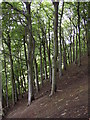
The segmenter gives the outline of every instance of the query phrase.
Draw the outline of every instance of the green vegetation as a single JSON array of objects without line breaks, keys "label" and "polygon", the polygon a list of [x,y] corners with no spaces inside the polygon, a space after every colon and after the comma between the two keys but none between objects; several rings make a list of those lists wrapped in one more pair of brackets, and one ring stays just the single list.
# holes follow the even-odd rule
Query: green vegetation
[{"label": "green vegetation", "polygon": [[57,86],[56,82],[57,72],[59,73],[59,77],[61,77],[63,73],[62,74],[62,69],[66,70],[68,65],[72,63],[73,62],[78,65],[81,66],[81,56],[86,53],[87,49],[87,13],[88,3],[84,2],[80,3],[81,2],[64,2],[64,1],[59,3],[57,2],[37,2],[37,0],[32,2],[2,2],[1,7],[2,5],[2,18],[1,16],[2,22],[2,90],[3,104],[3,108],[5,108],[12,104],[14,105],[19,99],[20,94],[23,98],[24,93],[28,92],[28,105],[30,105],[32,101],[32,100],[36,99],[34,97],[34,93],[39,91],[41,86],[43,86],[44,82],[48,80],[51,82],[51,92],[50,96],[51,96],[56,92]]}]

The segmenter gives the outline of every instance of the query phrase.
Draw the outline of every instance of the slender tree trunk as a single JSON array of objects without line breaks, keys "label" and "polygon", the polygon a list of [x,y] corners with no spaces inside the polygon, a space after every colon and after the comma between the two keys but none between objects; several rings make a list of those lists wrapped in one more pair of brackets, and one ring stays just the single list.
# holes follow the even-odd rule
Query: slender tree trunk
[{"label": "slender tree trunk", "polygon": [[49,57],[48,55],[49,63],[49,75],[50,83],[52,80],[52,71],[51,64],[50,51],[50,44],[51,44],[50,40],[51,42],[50,37],[50,19],[49,22],[49,27],[48,31],[49,39]]},{"label": "slender tree trunk", "polygon": [[22,67],[22,72],[24,84],[23,88],[24,90],[25,93],[26,91],[26,82],[25,77],[23,72],[23,68]]},{"label": "slender tree trunk", "polygon": [[27,58],[26,46],[25,43],[26,43],[25,39],[25,35],[23,38],[24,50],[26,63],[27,69],[28,70]]},{"label": "slender tree trunk", "polygon": [[15,82],[14,75],[13,66],[13,62],[11,52],[11,50],[9,50],[10,55],[10,59],[11,69],[11,74],[12,86],[12,96],[13,106],[15,103]]},{"label": "slender tree trunk", "polygon": [[[90,60],[90,3],[88,3],[88,15],[87,28],[87,42],[88,54],[88,60],[89,62]],[[88,71],[89,69],[90,70],[90,66],[90,62],[87,63],[89,63],[88,67]],[[87,75],[90,75],[90,71],[87,73],[89,74]],[[89,97],[90,99],[90,96]],[[89,77],[89,78],[90,78],[90,77]]]},{"label": "slender tree trunk", "polygon": [[28,33],[29,37],[27,42],[29,43],[27,44],[28,50],[28,105],[30,105],[32,101],[33,99],[34,101],[34,96],[33,83],[33,51],[32,53],[33,49],[32,46],[33,48],[32,37],[32,30],[31,17],[31,2],[29,3],[30,2],[26,2],[26,5],[27,11],[29,15],[27,20],[28,24]]},{"label": "slender tree trunk", "polygon": [[15,90],[15,83],[14,74],[13,65],[13,61],[11,51],[11,42],[9,34],[8,37],[8,46],[10,59],[11,71],[11,75],[12,87],[12,101],[14,106],[15,104],[15,93],[16,95]]},{"label": "slender tree trunk", "polygon": [[72,35],[70,35],[70,63],[72,63],[72,43],[71,38],[72,40]]},{"label": "slender tree trunk", "polygon": [[45,36],[43,32],[42,36],[43,34],[42,39],[43,50],[44,56],[44,60],[45,72],[45,79],[49,78],[48,77],[47,72],[47,66],[46,55],[45,42]]},{"label": "slender tree trunk", "polygon": [[74,41],[75,43],[74,38],[75,34],[75,30],[74,29],[73,40],[73,63],[75,60],[75,44]]},{"label": "slender tree trunk", "polygon": [[62,9],[61,15],[60,18],[61,16],[60,20],[59,33],[60,43],[60,47],[59,60],[59,77],[63,76],[62,75],[62,49],[61,38],[62,40],[61,33],[61,27],[63,14],[64,8],[64,2],[63,0]]},{"label": "slender tree trunk", "polygon": [[85,37],[86,37],[83,33],[83,39],[82,37],[83,41],[83,50],[84,48],[83,52],[83,56],[85,53]]},{"label": "slender tree trunk", "polygon": [[38,93],[40,89],[39,88],[38,75],[38,66],[36,60],[36,58],[34,58],[34,62],[35,66],[34,69],[35,67],[35,80],[36,90]]},{"label": "slender tree trunk", "polygon": [[3,43],[3,41],[2,41],[3,53],[4,51],[3,55],[4,53],[4,64],[5,72],[6,84],[6,104],[8,108],[8,85],[7,78],[8,80],[7,75],[7,71],[6,67],[7,69],[6,64],[6,58],[5,51]]},{"label": "slender tree trunk", "polygon": [[43,76],[42,63],[42,53],[41,42],[40,45],[40,71],[41,81],[42,87],[43,85]]},{"label": "slender tree trunk", "polygon": [[17,79],[18,87],[18,93],[20,96],[20,86],[19,77],[17,75]]},{"label": "slender tree trunk", "polygon": [[4,65],[5,71],[6,83],[6,102],[8,108],[8,86],[7,79],[7,75],[6,62],[6,57],[4,53]]},{"label": "slender tree trunk", "polygon": [[[21,93],[23,99],[23,84],[22,71],[22,60],[21,61],[20,64],[20,73],[21,85]],[[20,60],[21,58],[22,59],[21,56],[21,50],[20,52]]]},{"label": "slender tree trunk", "polygon": [[[27,71],[28,71],[28,67],[27,56],[26,46],[25,43],[27,43],[27,30],[26,28],[25,36],[23,38],[24,46],[24,50],[26,63]],[[28,72],[27,73],[27,82],[28,80]],[[26,85],[27,87],[27,84]]]},{"label": "slender tree trunk", "polygon": [[59,57],[60,63],[59,73],[59,77],[63,76],[62,75],[62,50],[61,37],[61,20],[60,22],[60,28],[59,26],[60,30],[59,32],[60,42],[60,53]]},{"label": "slender tree trunk", "polygon": [[16,81],[15,84],[15,97],[16,103],[18,101],[18,97],[17,86]]},{"label": "slender tree trunk", "polygon": [[78,33],[79,45],[79,64],[77,65],[81,66],[81,48],[80,35],[80,7],[79,9],[80,5],[80,2],[78,2],[77,10],[78,14]]},{"label": "slender tree trunk", "polygon": [[55,94],[53,93],[56,92],[57,86],[56,86],[57,72],[57,64],[58,50],[58,8],[59,2],[53,2],[55,11],[54,16],[54,53],[53,64],[52,62],[53,66],[52,70],[53,74],[52,72],[53,76],[52,74],[53,78],[52,76],[52,82],[51,95]]},{"label": "slender tree trunk", "polygon": [[75,63],[77,64],[78,52],[78,45],[77,34],[77,26],[76,28],[76,56]]},{"label": "slender tree trunk", "polygon": [[63,37],[63,58],[64,70],[66,70],[66,47],[64,39],[64,34]]},{"label": "slender tree trunk", "polygon": [[18,68],[17,72],[18,70],[17,76],[18,88],[18,93],[20,96],[20,83],[19,78],[20,70],[20,66],[19,57],[19,53],[18,55]]},{"label": "slender tree trunk", "polygon": [[[4,108],[4,104],[5,106],[4,101],[4,97],[3,86],[2,87],[2,93],[1,91],[2,95],[2,99],[1,98],[0,96],[0,100],[2,100],[2,105],[1,107]],[[0,86],[1,88],[1,83]],[[1,77],[1,76],[0,75],[0,77]]]},{"label": "slender tree trunk", "polygon": [[70,50],[68,45],[68,64],[70,64]]},{"label": "slender tree trunk", "polygon": [[[85,5],[84,3],[84,7],[83,11],[84,15],[84,20],[83,18],[84,22],[85,31],[84,44],[84,54],[86,51],[85,43],[87,42],[87,29],[86,18],[85,9]],[[88,48],[88,47],[87,46],[87,48]]]},{"label": "slender tree trunk", "polygon": [[[50,59],[50,27],[49,27],[49,29],[48,29],[48,34],[49,34],[49,47],[48,47],[48,42],[46,37],[46,31],[45,31],[45,41],[46,41],[47,53],[48,54],[48,61],[49,61],[49,78],[51,83],[51,77],[52,77],[52,73],[51,73],[51,59]],[[50,24],[50,23],[49,23]],[[50,26],[50,25],[49,26]]]}]

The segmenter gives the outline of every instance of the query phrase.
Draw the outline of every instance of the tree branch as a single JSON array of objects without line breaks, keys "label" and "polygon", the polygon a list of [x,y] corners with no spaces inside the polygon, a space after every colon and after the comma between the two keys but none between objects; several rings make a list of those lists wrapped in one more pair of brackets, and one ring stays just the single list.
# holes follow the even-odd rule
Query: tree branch
[{"label": "tree branch", "polygon": [[24,11],[20,10],[15,7],[10,3],[8,2],[4,2],[7,4],[13,9],[25,16],[27,19],[26,13],[25,15]]}]

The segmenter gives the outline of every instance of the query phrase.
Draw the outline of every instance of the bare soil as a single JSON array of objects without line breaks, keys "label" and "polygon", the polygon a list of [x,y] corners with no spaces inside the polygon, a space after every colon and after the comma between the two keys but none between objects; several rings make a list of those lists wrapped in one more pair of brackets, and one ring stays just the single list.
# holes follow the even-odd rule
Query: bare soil
[{"label": "bare soil", "polygon": [[69,66],[68,66],[66,71],[63,71],[63,76],[59,79],[57,75],[57,92],[51,97],[49,97],[51,86],[48,80],[45,83],[38,94],[35,94],[35,99],[29,107],[27,107],[27,95],[25,94],[23,99],[20,99],[16,105],[8,110],[6,117],[7,118],[88,118],[88,58],[89,57],[86,56],[82,57],[82,65],[79,67],[73,63]]}]

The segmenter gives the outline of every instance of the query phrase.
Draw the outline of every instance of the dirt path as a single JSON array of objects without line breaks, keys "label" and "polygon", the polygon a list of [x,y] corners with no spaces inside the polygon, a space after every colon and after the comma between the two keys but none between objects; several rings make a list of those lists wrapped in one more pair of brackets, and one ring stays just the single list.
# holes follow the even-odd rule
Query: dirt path
[{"label": "dirt path", "polygon": [[26,97],[18,102],[15,107],[10,110],[9,111],[6,117],[9,118],[63,118],[61,117],[66,118],[85,118],[83,117],[87,118],[88,116],[88,61],[86,56],[82,58],[82,66],[80,67],[78,67],[74,64],[70,65],[66,71],[64,71],[63,76],[62,75],[61,79],[57,79],[57,84],[58,86],[57,91],[55,95],[51,97],[49,97],[50,91],[50,83],[48,82],[45,83],[44,87],[43,87],[38,95],[36,95],[36,100],[32,102],[32,103],[28,108],[27,105],[27,101]]}]

